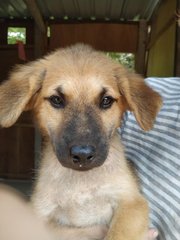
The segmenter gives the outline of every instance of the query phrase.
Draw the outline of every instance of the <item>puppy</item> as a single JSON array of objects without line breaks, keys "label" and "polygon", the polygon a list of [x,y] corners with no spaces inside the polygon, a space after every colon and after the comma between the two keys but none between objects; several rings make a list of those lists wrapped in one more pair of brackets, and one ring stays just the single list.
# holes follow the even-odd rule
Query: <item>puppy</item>
[{"label": "puppy", "polygon": [[0,126],[9,127],[18,119],[22,111],[32,109],[44,140],[44,147],[41,164],[32,199],[32,204],[37,214],[50,226],[54,228],[57,235],[60,239],[65,240],[70,238],[87,240],[92,239],[102,239],[108,227],[106,239],[131,240],[143,240],[148,230],[148,209],[147,202],[140,193],[137,181],[124,156],[124,152],[117,131],[124,111],[129,110],[133,112],[140,127],[144,130],[150,130],[161,105],[161,97],[144,83],[143,79],[134,73],[130,73],[120,65],[99,52],[86,45],[79,44],[74,46],[58,50],[42,59],[17,68],[11,75],[9,80],[0,85]]}]

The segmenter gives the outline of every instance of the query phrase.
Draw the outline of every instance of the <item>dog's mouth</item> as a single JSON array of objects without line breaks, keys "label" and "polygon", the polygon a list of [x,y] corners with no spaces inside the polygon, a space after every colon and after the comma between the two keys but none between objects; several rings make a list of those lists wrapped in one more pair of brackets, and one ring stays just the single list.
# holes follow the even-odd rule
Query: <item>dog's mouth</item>
[{"label": "dog's mouth", "polygon": [[79,161],[79,159],[78,158],[74,158],[70,157],[68,159],[58,158],[59,161],[62,166],[68,168],[78,171],[88,171],[95,168],[100,167],[105,162],[106,158],[106,156],[103,158],[97,158],[95,157],[84,160]]},{"label": "dog's mouth", "polygon": [[71,158],[69,162],[69,163],[63,161],[61,160],[63,159],[59,160],[62,166],[78,171],[88,171],[101,166],[105,161],[105,159],[102,161],[103,160],[99,161],[95,159],[94,160],[94,161],[77,163],[72,162]]},{"label": "dog's mouth", "polygon": [[65,147],[63,150],[63,146],[59,147],[54,147],[54,151],[56,155],[57,158],[62,166],[68,168],[78,171],[88,171],[94,168],[100,167],[105,161],[107,157],[108,153],[108,147],[104,145],[103,151],[97,150],[95,146],[89,145],[76,145],[69,148]]}]

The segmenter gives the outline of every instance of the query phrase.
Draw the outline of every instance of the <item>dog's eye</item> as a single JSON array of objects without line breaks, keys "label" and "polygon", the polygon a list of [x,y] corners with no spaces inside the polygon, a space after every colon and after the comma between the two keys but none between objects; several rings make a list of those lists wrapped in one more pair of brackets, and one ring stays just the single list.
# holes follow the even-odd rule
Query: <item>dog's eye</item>
[{"label": "dog's eye", "polygon": [[49,101],[53,107],[58,108],[64,108],[65,106],[65,100],[60,96],[56,95],[52,95],[49,99]]},{"label": "dog's eye", "polygon": [[100,108],[105,109],[110,108],[113,103],[115,100],[113,97],[109,96],[104,96],[106,97],[103,97],[100,103]]}]

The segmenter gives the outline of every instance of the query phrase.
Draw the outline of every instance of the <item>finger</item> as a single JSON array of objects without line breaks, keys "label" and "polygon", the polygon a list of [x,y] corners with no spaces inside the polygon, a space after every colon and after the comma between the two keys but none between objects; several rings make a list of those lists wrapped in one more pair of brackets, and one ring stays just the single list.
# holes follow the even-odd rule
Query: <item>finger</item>
[{"label": "finger", "polygon": [[150,228],[148,232],[148,240],[152,240],[157,238],[158,234],[158,233],[157,229],[153,228]]}]

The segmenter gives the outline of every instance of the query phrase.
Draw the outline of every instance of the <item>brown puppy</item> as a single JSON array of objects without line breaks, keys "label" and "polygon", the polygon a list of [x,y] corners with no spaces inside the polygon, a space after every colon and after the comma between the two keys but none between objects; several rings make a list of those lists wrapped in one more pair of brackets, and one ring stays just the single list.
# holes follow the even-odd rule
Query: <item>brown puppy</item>
[{"label": "brown puppy", "polygon": [[57,228],[60,239],[101,239],[106,226],[110,227],[107,235],[107,239],[132,240],[141,240],[145,238],[148,225],[148,208],[146,202],[139,192],[138,184],[125,159],[123,149],[116,131],[119,126],[122,115],[126,109],[133,111],[137,121],[142,129],[151,130],[156,115],[161,105],[161,97],[146,85],[141,77],[133,73],[129,73],[121,66],[100,53],[85,45],[77,45],[64,49],[58,50],[44,58],[21,67],[17,68],[6,82],[0,86],[0,126],[9,127],[15,122],[24,109],[32,109],[45,140],[45,144],[42,161],[36,186],[32,199],[33,206],[38,214],[46,221],[54,224]]}]

